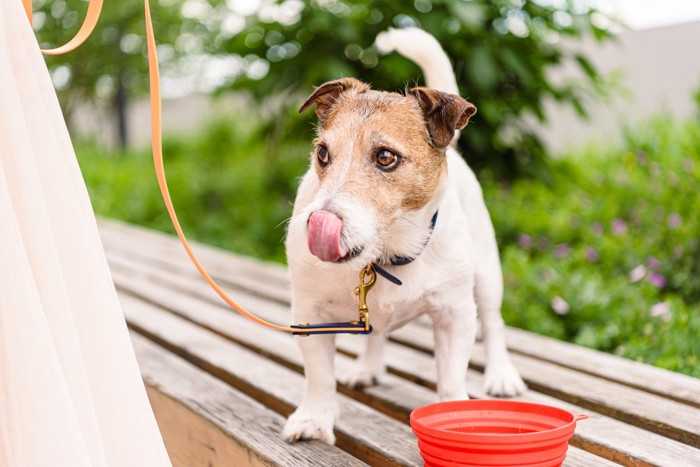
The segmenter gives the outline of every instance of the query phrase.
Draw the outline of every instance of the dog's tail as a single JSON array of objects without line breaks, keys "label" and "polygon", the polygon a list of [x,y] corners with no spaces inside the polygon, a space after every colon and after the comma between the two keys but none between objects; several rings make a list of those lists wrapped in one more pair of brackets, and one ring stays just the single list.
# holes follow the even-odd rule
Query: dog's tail
[{"label": "dog's tail", "polygon": [[460,95],[452,65],[447,55],[438,42],[432,35],[419,28],[411,27],[409,28],[395,29],[391,28],[377,36],[375,45],[379,51],[386,54],[395,51],[416,63],[422,70],[427,87],[451,94]]}]

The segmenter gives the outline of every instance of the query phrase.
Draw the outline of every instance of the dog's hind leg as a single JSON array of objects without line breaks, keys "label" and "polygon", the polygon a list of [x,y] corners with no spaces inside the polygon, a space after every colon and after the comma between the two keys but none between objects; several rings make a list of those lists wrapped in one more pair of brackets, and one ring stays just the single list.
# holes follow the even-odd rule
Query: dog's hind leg
[{"label": "dog's hind leg", "polygon": [[475,283],[475,298],[481,323],[482,335],[487,357],[484,386],[489,394],[497,396],[514,396],[524,392],[526,387],[509,357],[505,339],[505,326],[500,312],[503,294],[503,278],[496,243],[492,238],[480,245],[481,253],[477,261]]},{"label": "dog's hind leg", "polygon": [[482,335],[485,344],[487,356],[485,380],[485,388],[489,394],[507,396],[517,395],[525,391],[526,387],[509,358],[505,340],[505,327],[501,315],[501,308],[503,296],[503,277],[493,225],[476,177],[463,160],[455,151],[448,151],[448,168],[451,179],[459,197],[461,206],[467,217],[475,253],[475,274],[474,295],[481,323]]},{"label": "dog's hind leg", "polygon": [[383,351],[386,339],[385,335],[375,331],[374,333],[367,336],[365,352],[358,356],[346,373],[339,378],[341,382],[353,388],[358,389],[372,386],[378,384],[385,373],[385,367],[383,359]]}]

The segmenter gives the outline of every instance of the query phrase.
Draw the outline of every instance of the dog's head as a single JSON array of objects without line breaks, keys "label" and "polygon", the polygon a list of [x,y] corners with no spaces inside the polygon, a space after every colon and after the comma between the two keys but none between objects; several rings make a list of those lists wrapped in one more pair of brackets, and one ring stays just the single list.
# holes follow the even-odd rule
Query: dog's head
[{"label": "dog's head", "polygon": [[405,95],[373,90],[365,83],[350,77],[326,83],[318,88],[301,107],[300,113],[315,104],[319,121],[311,165],[319,181],[312,201],[298,214],[306,218],[309,250],[323,261],[345,263],[358,268],[370,262],[396,256],[414,256],[419,254],[430,232],[430,220],[437,207],[446,181],[447,167],[445,152],[456,131],[464,127],[477,108],[460,97],[421,87],[409,89]]}]

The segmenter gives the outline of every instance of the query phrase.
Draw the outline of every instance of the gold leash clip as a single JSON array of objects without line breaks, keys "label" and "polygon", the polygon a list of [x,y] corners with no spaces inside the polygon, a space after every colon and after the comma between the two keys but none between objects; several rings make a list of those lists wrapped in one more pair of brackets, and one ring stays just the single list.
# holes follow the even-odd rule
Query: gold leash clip
[{"label": "gold leash clip", "polygon": [[359,321],[365,325],[365,331],[369,331],[370,327],[369,312],[366,301],[367,294],[376,282],[376,274],[371,264],[368,264],[367,267],[360,271],[360,283],[355,289],[355,294],[358,296],[359,306],[358,312],[359,316]]}]

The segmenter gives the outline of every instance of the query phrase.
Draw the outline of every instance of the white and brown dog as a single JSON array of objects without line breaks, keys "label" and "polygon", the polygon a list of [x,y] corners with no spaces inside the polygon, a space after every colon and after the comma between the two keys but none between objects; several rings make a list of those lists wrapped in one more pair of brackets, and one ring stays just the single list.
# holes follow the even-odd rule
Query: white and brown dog
[{"label": "white and brown dog", "polygon": [[[451,145],[477,108],[457,95],[458,89],[449,59],[433,37],[416,28],[384,32],[377,42],[385,48],[393,48],[422,67],[428,86],[409,89],[405,95],[373,90],[368,85],[350,77],[320,85],[302,106],[300,112],[315,104],[319,122],[311,164],[299,188],[286,241],[289,270],[291,275],[293,321],[300,323],[347,321],[356,317],[357,299],[354,293],[359,271],[372,262],[401,278],[402,287],[379,277],[368,298],[374,332],[367,338],[366,351],[358,359],[352,372],[340,380],[357,388],[377,383],[385,370],[381,355],[387,333],[426,313],[433,321],[439,397],[443,400],[468,399],[465,384],[467,366],[476,333],[478,310],[487,354],[485,388],[490,394],[506,396],[521,394],[526,388],[509,358],[504,337],[504,325],[500,313],[503,289],[502,273],[492,224],[476,177]],[[303,401],[287,422],[282,434],[286,440],[317,439],[334,444],[333,424],[337,413],[334,367],[335,340],[333,334],[297,338],[303,355],[307,386]]]}]

